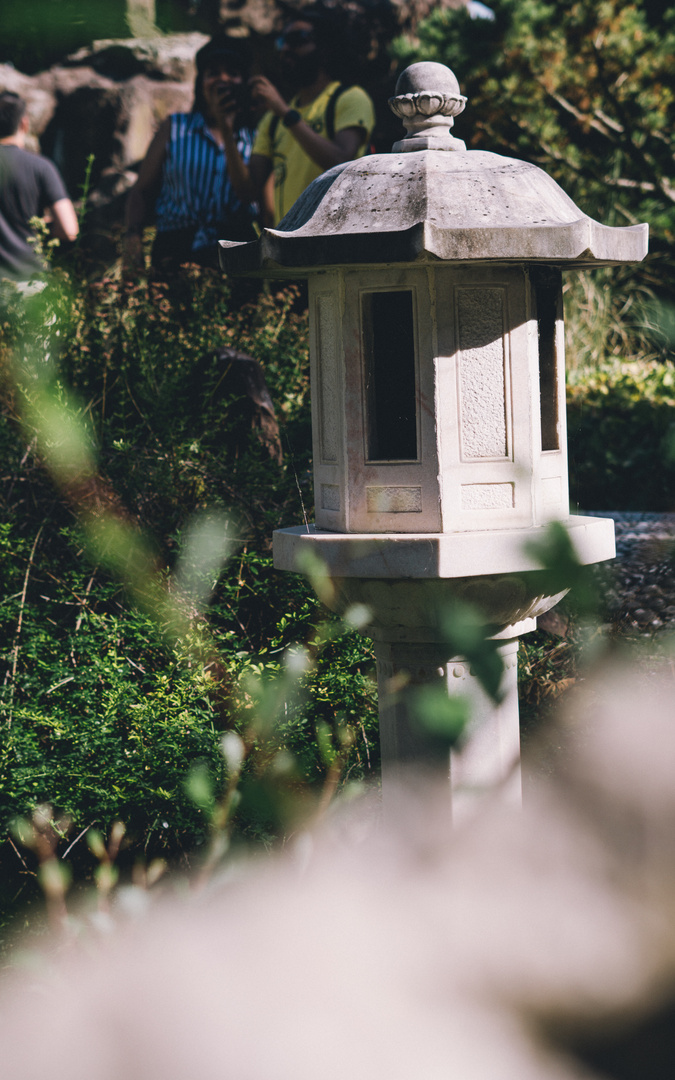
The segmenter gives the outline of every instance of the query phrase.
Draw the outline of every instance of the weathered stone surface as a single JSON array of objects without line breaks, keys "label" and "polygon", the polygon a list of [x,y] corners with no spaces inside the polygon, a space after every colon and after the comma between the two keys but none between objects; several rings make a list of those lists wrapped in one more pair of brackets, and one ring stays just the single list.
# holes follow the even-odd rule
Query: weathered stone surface
[{"label": "weathered stone surface", "polygon": [[48,85],[44,85],[44,81],[23,74],[10,65],[6,64],[0,64],[0,91],[9,91],[19,94],[26,102],[30,125],[30,133],[26,146],[36,152],[39,148],[39,137],[46,127],[53,115],[56,105],[53,89]]},{"label": "weathered stone surface", "polygon": [[467,99],[460,92],[458,81],[453,72],[444,65],[434,62],[420,62],[411,65],[402,73],[397,82],[395,96],[389,99],[389,107],[402,122],[407,132],[405,138],[394,145],[392,150],[403,152],[427,149],[450,150],[466,150],[464,142],[449,135],[449,130],[454,126],[454,117],[463,112]]},{"label": "weathered stone surface", "polygon": [[55,109],[49,124],[41,138],[41,147],[57,164],[71,193],[76,193],[83,177],[88,155],[94,153],[93,185],[97,190],[101,177],[112,170],[121,176],[142,159],[159,124],[170,112],[186,110],[191,107],[193,92],[192,81],[185,83],[157,81],[141,74],[121,83],[103,77],[89,69],[78,69],[81,80],[67,79],[68,91],[62,91],[60,77],[56,80]]},{"label": "weathered stone surface", "polygon": [[446,260],[542,260],[578,265],[640,261],[647,253],[648,226],[607,227],[586,216],[551,177],[535,165],[484,151],[423,151],[374,155],[334,167],[312,183],[275,230],[265,230],[261,238],[246,248],[223,245],[223,269],[234,272],[277,265],[299,267],[327,264],[410,262],[429,256]]},{"label": "weathered stone surface", "polygon": [[192,33],[164,35],[148,38],[124,40],[100,40],[74,54],[65,62],[68,67],[81,66],[91,68],[100,74],[118,81],[141,74],[177,82],[193,80],[195,75],[194,58],[197,51],[208,39],[203,33]]}]

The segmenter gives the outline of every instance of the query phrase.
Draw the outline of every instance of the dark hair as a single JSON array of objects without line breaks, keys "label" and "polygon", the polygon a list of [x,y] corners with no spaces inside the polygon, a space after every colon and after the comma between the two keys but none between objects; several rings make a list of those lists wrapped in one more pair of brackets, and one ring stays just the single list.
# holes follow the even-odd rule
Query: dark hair
[{"label": "dark hair", "polygon": [[0,92],[0,138],[6,138],[15,135],[26,111],[26,104],[17,94],[10,91]]},{"label": "dark hair", "polygon": [[239,39],[234,39],[225,35],[219,35],[214,37],[201,48],[195,56],[196,74],[192,112],[199,112],[205,116],[207,109],[203,91],[203,75],[213,63],[221,63],[231,72],[240,73],[244,82],[248,79],[250,67],[250,52],[247,44]]},{"label": "dark hair", "polygon": [[367,16],[362,3],[338,2],[334,0],[317,0],[308,6],[287,13],[285,22],[308,22],[313,28],[316,45],[323,66],[329,76],[347,81],[356,76],[367,57],[369,51],[370,37]]}]

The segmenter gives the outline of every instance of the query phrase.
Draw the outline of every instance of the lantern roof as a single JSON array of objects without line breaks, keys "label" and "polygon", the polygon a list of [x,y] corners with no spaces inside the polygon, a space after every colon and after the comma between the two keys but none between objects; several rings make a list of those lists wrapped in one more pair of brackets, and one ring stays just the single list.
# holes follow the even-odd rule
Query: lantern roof
[{"label": "lantern roof", "polygon": [[407,133],[388,154],[369,155],[331,168],[311,183],[275,229],[265,229],[257,240],[245,244],[221,240],[221,266],[226,272],[275,276],[300,276],[336,266],[410,264],[425,262],[542,262],[567,268],[641,261],[647,253],[648,226],[607,227],[588,217],[546,172],[530,163],[479,150],[467,151],[464,143],[448,133],[455,115],[462,111],[466,101],[450,68],[432,62],[409,66],[400,77],[390,106],[403,120]]}]

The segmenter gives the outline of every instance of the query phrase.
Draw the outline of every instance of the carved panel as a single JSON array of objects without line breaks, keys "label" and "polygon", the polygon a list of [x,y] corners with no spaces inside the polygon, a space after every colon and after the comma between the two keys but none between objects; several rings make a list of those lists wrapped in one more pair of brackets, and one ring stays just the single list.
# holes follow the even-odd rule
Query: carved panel
[{"label": "carved panel", "polygon": [[338,485],[326,484],[321,484],[321,508],[327,510],[336,511],[340,511],[340,490]]},{"label": "carved panel", "polygon": [[458,368],[459,380],[461,456],[465,460],[505,458],[509,453],[507,424],[506,363],[504,336],[505,295],[503,288],[468,288],[460,287],[456,293],[457,330],[460,356]]},{"label": "carved panel", "polygon": [[509,509],[514,506],[514,483],[484,483],[480,484],[461,485],[461,504],[463,510],[476,510]]},{"label": "carved panel", "polygon": [[417,486],[367,486],[366,491],[367,512],[372,513],[422,513],[422,488]]}]

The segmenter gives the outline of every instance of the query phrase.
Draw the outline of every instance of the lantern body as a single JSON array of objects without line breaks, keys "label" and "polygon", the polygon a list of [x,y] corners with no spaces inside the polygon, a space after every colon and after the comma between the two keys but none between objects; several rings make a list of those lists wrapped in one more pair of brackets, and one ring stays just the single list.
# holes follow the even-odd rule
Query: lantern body
[{"label": "lantern body", "polygon": [[473,266],[464,264],[355,269],[315,275],[310,280],[310,335],[316,528],[347,533],[446,533],[533,526],[568,515],[564,385],[564,344],[560,272],[544,268],[501,264]]}]

